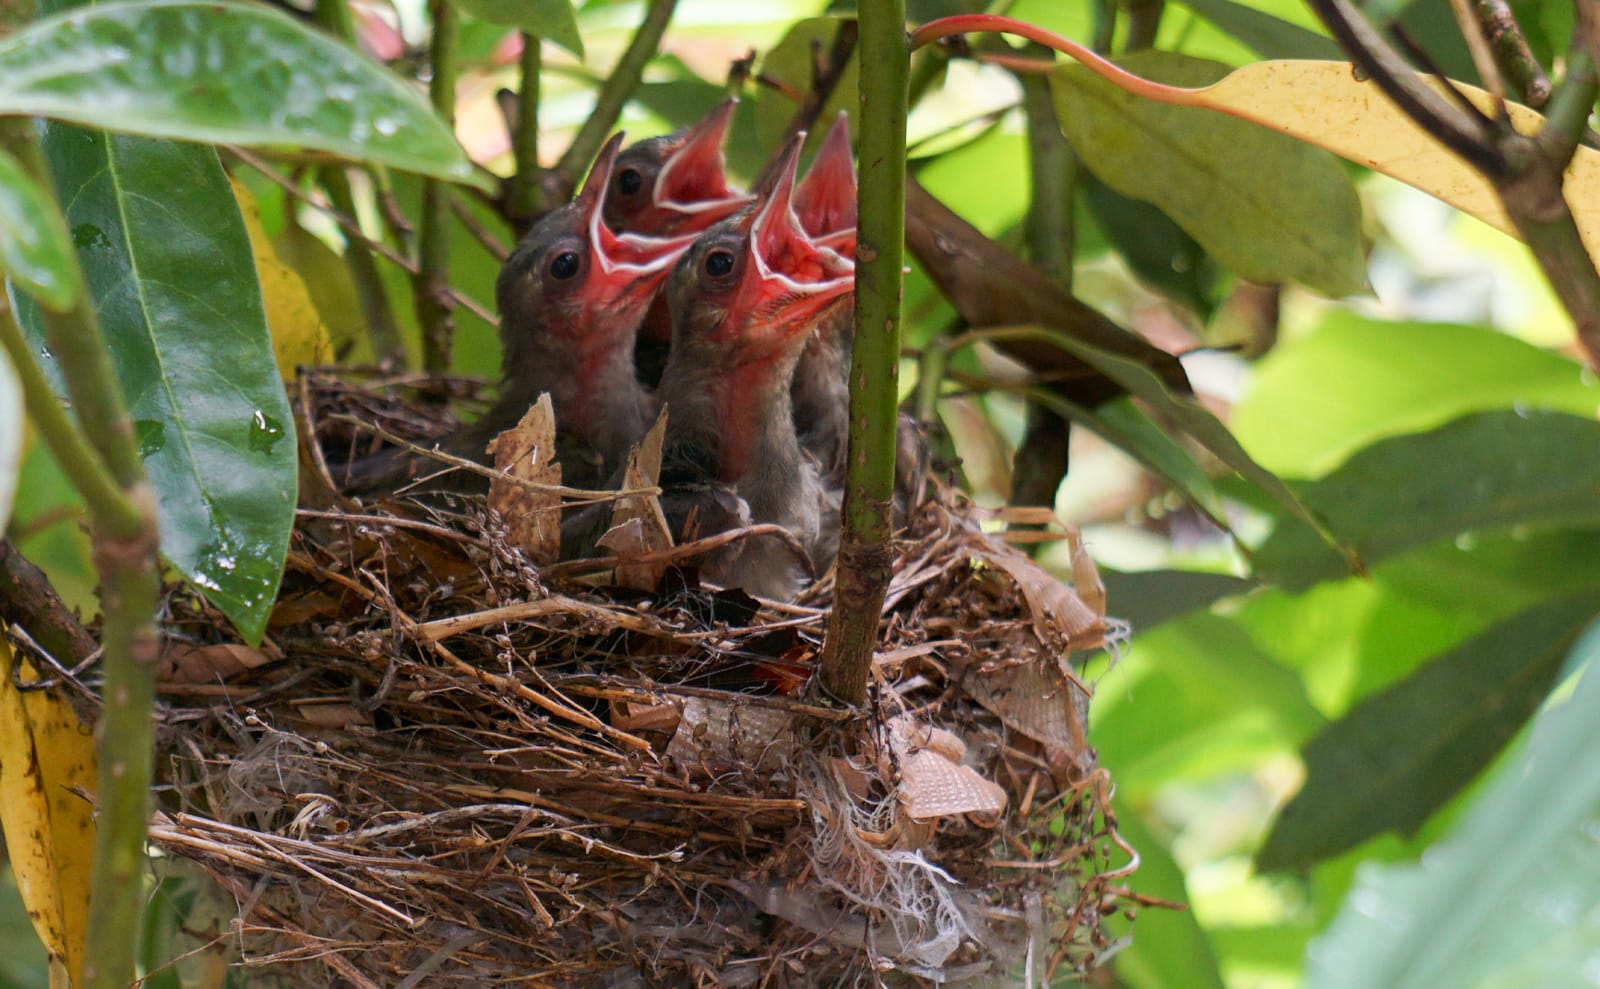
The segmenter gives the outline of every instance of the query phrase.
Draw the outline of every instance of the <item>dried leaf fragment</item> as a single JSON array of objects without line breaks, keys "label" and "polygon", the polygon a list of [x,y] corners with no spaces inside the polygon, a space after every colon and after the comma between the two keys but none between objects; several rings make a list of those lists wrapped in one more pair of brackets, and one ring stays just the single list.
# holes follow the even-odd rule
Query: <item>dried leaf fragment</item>
[{"label": "dried leaf fragment", "polygon": [[1002,812],[1007,804],[1006,790],[958,761],[965,755],[966,744],[956,735],[946,730],[929,726],[902,714],[890,723],[891,744],[900,763],[900,791],[905,814],[915,820],[973,814],[993,815]]},{"label": "dried leaf fragment", "polygon": [[196,684],[217,682],[270,662],[260,651],[241,644],[226,643],[202,646],[173,642],[163,653],[158,669],[158,680],[165,684]]},{"label": "dried leaf fragment", "polygon": [[507,539],[537,564],[553,563],[558,557],[560,548],[560,496],[561,470],[556,458],[556,434],[552,403],[548,394],[543,394],[514,427],[500,434],[487,446],[497,470],[511,479],[496,477],[490,481],[489,505],[507,523]]},{"label": "dried leaf fragment", "polygon": [[[615,553],[621,560],[615,570],[615,583],[621,586],[647,591],[655,590],[669,564],[664,560],[651,563],[628,562],[630,557],[636,557],[672,548],[673,542],[669,527],[656,495],[639,494],[622,497],[614,504],[610,527],[597,544]],[[653,488],[658,486],[667,413],[664,408],[655,423],[630,454],[622,483],[625,489]]]}]

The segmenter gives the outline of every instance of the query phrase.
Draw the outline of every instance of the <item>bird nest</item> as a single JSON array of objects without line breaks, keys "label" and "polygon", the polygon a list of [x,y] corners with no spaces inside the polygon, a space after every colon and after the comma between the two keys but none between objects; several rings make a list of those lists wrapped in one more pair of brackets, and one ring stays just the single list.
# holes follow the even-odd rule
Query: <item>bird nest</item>
[{"label": "bird nest", "polygon": [[[866,709],[847,711],[808,692],[834,588],[826,575],[790,605],[700,586],[690,566],[669,566],[648,591],[608,585],[612,564],[532,565],[481,496],[302,511],[279,601],[260,649],[241,646],[204,602],[179,593],[169,603],[162,772],[169,787],[151,835],[166,855],[196,862],[238,901],[243,962],[299,986],[479,985],[636,986],[1034,985],[1093,966],[1112,948],[1102,917],[1129,906],[1119,884],[1137,858],[1116,834],[1108,778],[1084,738],[1089,692],[1067,657],[1116,637],[1081,550],[1074,591],[980,528],[970,503],[938,485],[898,539]],[[321,413],[346,409],[366,392],[327,382],[303,392]]]}]

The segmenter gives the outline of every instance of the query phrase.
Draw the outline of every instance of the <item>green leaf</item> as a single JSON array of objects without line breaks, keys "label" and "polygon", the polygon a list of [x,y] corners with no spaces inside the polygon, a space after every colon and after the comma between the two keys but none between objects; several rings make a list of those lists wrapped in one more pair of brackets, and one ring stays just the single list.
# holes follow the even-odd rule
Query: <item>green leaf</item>
[{"label": "green leaf", "polygon": [[1596,596],[1588,595],[1531,608],[1436,659],[1394,687],[1367,698],[1309,742],[1303,753],[1307,769],[1306,785],[1286,806],[1256,859],[1261,870],[1304,868],[1391,829],[1409,835],[1483,770],[1544,698],[1572,644],[1597,611]]},{"label": "green leaf", "polygon": [[[1134,397],[1145,402],[1155,416],[1191,437],[1262,495],[1304,522],[1313,531],[1322,532],[1332,542],[1321,521],[1313,515],[1295,492],[1278,477],[1255,462],[1224,425],[1192,396],[1174,394],[1154,371],[1139,362],[1082,342],[1064,333],[1046,327],[1023,326],[991,328],[975,332],[974,336],[992,339],[1029,338],[1044,340],[1073,354],[1103,373]],[[1359,569],[1353,556],[1347,560],[1350,569]],[[1346,548],[1341,546],[1331,552],[1344,553]]]},{"label": "green leaf", "polygon": [[1145,632],[1167,621],[1211,604],[1220,599],[1248,593],[1257,586],[1254,582],[1225,574],[1180,570],[1121,572],[1102,565],[1099,569],[1106,591],[1111,614],[1129,623],[1135,633]]},{"label": "green leaf", "polygon": [[1253,368],[1249,391],[1235,408],[1230,422],[1237,438],[1265,466],[1283,475],[1319,477],[1352,453],[1380,438],[1431,429],[1469,412],[1517,407],[1550,409],[1588,416],[1600,405],[1600,384],[1587,378],[1580,363],[1495,331],[1466,325],[1378,321],[1341,311],[1328,315],[1309,335],[1285,341]]},{"label": "green leaf", "polygon": [[[812,45],[821,45],[824,52],[829,50],[842,23],[853,18],[823,16],[796,21],[776,46],[767,52],[760,63],[760,77],[784,81],[802,92],[809,90],[812,80],[814,61]],[[780,144],[794,108],[793,101],[770,86],[757,87],[754,100],[757,130],[762,148],[773,149]],[[828,125],[841,108],[854,114],[858,104],[859,51],[854,51],[828,100],[818,113],[809,138],[810,148],[817,147]]]},{"label": "green leaf", "polygon": [[[1241,120],[1202,109],[1158,104],[1129,94],[1078,65],[1065,65],[1052,72],[1058,115],[1071,144],[1090,171],[1120,194],[1153,203],[1198,241],[1216,260],[1245,278],[1263,282],[1300,282],[1328,296],[1340,297],[1364,291],[1367,287],[1359,201],[1347,172],[1329,153]],[[1203,86],[1216,82],[1230,71],[1222,64],[1152,50],[1118,60],[1128,71],[1172,85]]]},{"label": "green leaf", "polygon": [[1143,464],[1154,473],[1166,480],[1221,529],[1231,532],[1228,515],[1220,497],[1204,469],[1185,448],[1171,437],[1132,401],[1124,397],[1092,409],[1062,399],[1057,393],[1042,389],[1030,389],[1026,397],[1071,421],[1080,423]]},{"label": "green leaf", "polygon": [[[1447,537],[1521,524],[1545,527],[1600,522],[1600,424],[1592,419],[1547,412],[1488,412],[1466,416],[1430,432],[1381,441],[1363,450],[1323,480],[1295,486],[1300,496],[1339,539],[1355,546],[1358,555],[1368,563]],[[1295,590],[1343,574],[1342,561],[1300,520],[1282,519],[1252,556],[1257,576]]]},{"label": "green leaf", "polygon": [[49,197],[10,154],[0,150],[0,273],[10,278],[16,285],[56,311],[66,310],[75,305],[82,293],[81,277],[73,261],[71,241],[59,212]]},{"label": "green leaf", "polygon": [[[260,638],[282,571],[296,498],[296,460],[292,418],[278,377],[248,236],[215,150],[205,146],[112,135],[51,123],[44,130],[44,147],[79,250],[92,298],[135,423],[145,465],[157,495],[162,553],[253,642]],[[38,309],[23,305],[19,310],[42,362],[55,363],[44,351]]]},{"label": "green leaf", "polygon": [[1118,781],[1119,792],[1134,798],[1172,780],[1200,778],[1216,772],[1238,772],[1241,766],[1294,749],[1327,723],[1307,696],[1301,678],[1260,647],[1235,621],[1202,610],[1138,636],[1102,682],[1091,711],[1090,737]]},{"label": "green leaf", "polygon": [[1080,180],[1087,205],[1098,226],[1136,274],[1149,284],[1208,319],[1215,307],[1211,294],[1217,279],[1216,267],[1199,244],[1159,209],[1150,203],[1120,195],[1088,172]]},{"label": "green leaf", "polygon": [[1417,0],[1370,0],[1365,9],[1366,17],[1375,22],[1389,22],[1398,19]]},{"label": "green leaf", "polygon": [[197,142],[295,145],[445,178],[469,179],[474,173],[463,150],[416,89],[372,62],[285,15],[261,5],[177,2],[169,3],[109,3],[70,11],[41,21],[0,40],[0,112],[54,118],[107,129]]},{"label": "green leaf", "polygon": [[1347,60],[1342,50],[1328,37],[1275,16],[1229,0],[1179,0],[1183,4],[1246,44],[1265,58],[1276,59]]},{"label": "green leaf", "polygon": [[461,11],[476,19],[500,26],[514,27],[530,35],[550,41],[566,49],[581,59],[585,54],[572,3],[568,0],[451,0]]},{"label": "green leaf", "polygon": [[11,516],[21,468],[24,435],[23,402],[20,380],[8,354],[0,349],[0,535],[5,532]]},{"label": "green leaf", "polygon": [[1374,570],[1374,579],[1410,600],[1474,615],[1487,624],[1553,597],[1573,595],[1600,586],[1600,529],[1562,529],[1532,531],[1519,527],[1503,532],[1475,534],[1461,540],[1443,540],[1393,558]]},{"label": "green leaf", "polygon": [[1591,628],[1573,650],[1571,660],[1582,667],[1568,696],[1552,701],[1537,717],[1525,746],[1476,795],[1451,833],[1425,853],[1420,864],[1363,869],[1339,916],[1307,952],[1309,989],[1523,989],[1568,989],[1591,984],[1594,945],[1600,941],[1600,843],[1594,839],[1600,800],[1600,640],[1600,629]]},{"label": "green leaf", "polygon": [[[1110,921],[1113,934],[1124,935],[1131,929],[1131,944],[1115,956],[1115,970],[1118,980],[1129,989],[1222,989],[1224,983],[1207,932],[1200,926],[1192,910],[1149,908],[1140,910],[1131,925],[1120,915]],[[1140,853],[1140,866],[1128,882],[1135,892],[1172,902],[1187,903],[1189,897],[1182,868],[1140,817],[1125,805],[1117,809],[1118,832]]]}]

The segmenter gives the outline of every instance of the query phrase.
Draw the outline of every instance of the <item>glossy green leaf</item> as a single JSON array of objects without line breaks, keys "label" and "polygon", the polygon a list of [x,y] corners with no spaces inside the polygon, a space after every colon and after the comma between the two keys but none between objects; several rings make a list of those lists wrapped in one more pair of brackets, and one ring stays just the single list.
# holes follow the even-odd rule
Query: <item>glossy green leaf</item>
[{"label": "glossy green leaf", "polygon": [[1537,606],[1497,625],[1449,653],[1440,656],[1402,682],[1364,700],[1309,742],[1303,753],[1307,768],[1306,784],[1281,813],[1257,860],[1260,869],[1304,868],[1390,829],[1412,835],[1423,821],[1470,782],[1486,766],[1544,698],[1572,644],[1600,607],[1594,595]]},{"label": "glossy green leaf", "polygon": [[1223,598],[1246,594],[1257,587],[1252,581],[1224,574],[1178,570],[1136,571],[1123,572],[1101,565],[1099,573],[1106,588],[1111,612],[1118,618],[1129,623],[1136,634],[1150,630],[1164,622],[1209,605]]},{"label": "glossy green leaf", "polygon": [[1236,436],[1264,466],[1284,475],[1320,477],[1353,452],[1379,439],[1433,428],[1469,412],[1508,408],[1549,409],[1587,415],[1600,407],[1600,386],[1578,362],[1489,329],[1463,325],[1373,320],[1343,311],[1327,315],[1310,334],[1285,341],[1253,368],[1250,387],[1229,420]]},{"label": "glossy green leaf", "polygon": [[1539,713],[1525,746],[1490,779],[1448,836],[1426,851],[1419,864],[1364,868],[1334,923],[1308,950],[1309,989],[1569,989],[1592,984],[1594,946],[1600,939],[1600,843],[1595,840],[1600,798],[1600,630],[1592,627],[1574,647],[1570,660],[1581,667],[1569,695],[1551,702]]},{"label": "glossy green leaf", "polygon": [[1374,570],[1374,579],[1409,600],[1468,613],[1490,623],[1544,600],[1600,588],[1600,528],[1539,530],[1517,527],[1503,532],[1476,534],[1463,539],[1440,541],[1393,558]]},{"label": "glossy green leaf", "polygon": [[23,401],[20,382],[15,369],[7,353],[0,349],[0,533],[4,533],[10,520],[21,468],[24,434]]},{"label": "glossy green leaf", "polygon": [[1342,50],[1327,36],[1232,0],[1179,0],[1183,4],[1246,44],[1266,59],[1285,59],[1347,60]]},{"label": "glossy green leaf", "polygon": [[[292,526],[297,484],[293,422],[275,365],[250,245],[235,199],[213,148],[110,134],[51,123],[44,133],[44,144],[112,357],[135,423],[145,465],[157,494],[162,554],[228,616],[247,640],[258,640],[275,595]],[[54,364],[44,351],[37,309],[25,305],[19,311],[45,364]]]},{"label": "glossy green leaf", "polygon": [[1371,0],[1365,7],[1366,16],[1375,21],[1392,21],[1398,19],[1417,0]]},{"label": "glossy green leaf", "polygon": [[1032,389],[1027,394],[1028,399],[1053,411],[1070,421],[1080,423],[1141,463],[1172,486],[1224,531],[1231,531],[1227,514],[1220,497],[1204,469],[1184,447],[1170,436],[1130,399],[1121,398],[1091,409],[1064,400],[1056,393],[1042,389]]},{"label": "glossy green leaf", "polygon": [[[1346,170],[1327,152],[1237,119],[1202,109],[1168,106],[1130,95],[1078,65],[1064,65],[1052,73],[1058,112],[1064,130],[1084,164],[1107,185],[1126,196],[1151,202],[1174,220],[1222,264],[1247,279],[1264,282],[1298,282],[1334,298],[1362,292],[1367,287],[1359,201]],[[1163,52],[1144,52],[1118,61],[1137,75],[1175,85],[1206,86],[1228,74],[1228,66]]]},{"label": "glossy green leaf", "polygon": [[[1324,479],[1295,486],[1300,496],[1340,539],[1354,546],[1368,564],[1439,539],[1522,524],[1545,527],[1592,524],[1600,520],[1600,424],[1592,419],[1547,412],[1487,412],[1466,416],[1430,432],[1385,440],[1364,449]],[[1257,576],[1294,590],[1343,574],[1343,564],[1301,520],[1282,519],[1252,556]]]},{"label": "glossy green leaf", "polygon": [[[1130,989],[1222,989],[1224,983],[1206,931],[1200,925],[1191,910],[1149,908],[1139,911],[1131,926],[1120,915],[1110,921],[1114,934],[1131,933],[1131,943],[1115,957],[1114,970],[1120,983]],[[1133,891],[1172,902],[1188,903],[1188,893],[1182,869],[1137,813],[1124,806],[1118,808],[1118,832],[1140,853],[1140,866],[1128,882]]]},{"label": "glossy green leaf", "polygon": [[553,42],[581,58],[585,55],[571,0],[451,0],[455,5],[470,16],[492,24],[517,28],[525,33]]},{"label": "glossy green leaf", "polygon": [[1192,438],[1232,470],[1255,491],[1305,523],[1309,531],[1323,531],[1321,521],[1315,517],[1292,489],[1274,474],[1264,469],[1245,451],[1226,426],[1193,397],[1173,393],[1154,371],[1139,362],[1082,342],[1066,334],[1042,326],[992,328],[981,332],[989,337],[1028,336],[1047,341],[1077,356],[1113,380],[1132,396],[1144,402],[1157,417]]},{"label": "glossy green leaf", "polygon": [[1121,195],[1090,174],[1085,172],[1080,181],[1086,203],[1098,226],[1136,275],[1163,293],[1184,304],[1203,317],[1209,317],[1215,306],[1213,293],[1218,272],[1202,247],[1159,209],[1148,202]]},{"label": "glossy green leaf", "polygon": [[72,244],[60,214],[49,197],[10,154],[0,150],[0,274],[10,278],[15,285],[57,311],[66,310],[76,303],[82,292],[81,278],[72,260]]},{"label": "glossy green leaf", "polygon": [[290,17],[262,5],[162,2],[104,4],[73,10],[41,21],[0,40],[0,112],[41,116],[127,132],[199,142],[296,145],[446,178],[465,179],[474,174],[463,150],[416,89],[374,63]]}]

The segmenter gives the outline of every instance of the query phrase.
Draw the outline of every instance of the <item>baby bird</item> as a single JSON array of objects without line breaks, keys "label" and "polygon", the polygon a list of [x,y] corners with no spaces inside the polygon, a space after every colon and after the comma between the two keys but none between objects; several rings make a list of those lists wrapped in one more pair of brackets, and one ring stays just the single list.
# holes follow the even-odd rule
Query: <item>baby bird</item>
[{"label": "baby bird", "polygon": [[[662,467],[663,507],[680,542],[749,524],[772,523],[785,527],[809,553],[819,540],[823,493],[813,461],[803,454],[794,425],[789,384],[817,314],[853,289],[854,265],[834,251],[815,242],[800,225],[793,211],[795,175],[801,138],[787,146],[770,191],[748,210],[712,227],[679,259],[667,286],[673,325],[672,351],[660,387],[668,418]],[[771,599],[790,600],[805,586],[807,563],[781,540],[757,536],[709,552],[700,563],[708,579]]]}]

